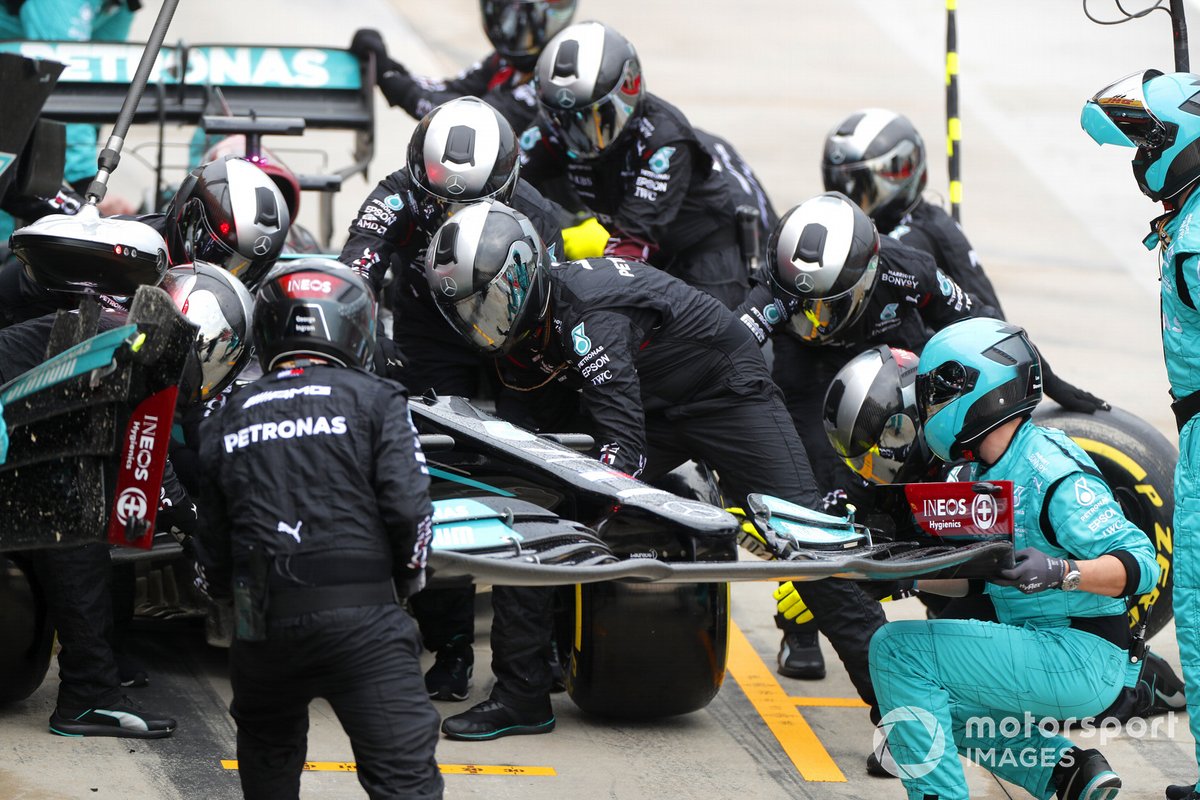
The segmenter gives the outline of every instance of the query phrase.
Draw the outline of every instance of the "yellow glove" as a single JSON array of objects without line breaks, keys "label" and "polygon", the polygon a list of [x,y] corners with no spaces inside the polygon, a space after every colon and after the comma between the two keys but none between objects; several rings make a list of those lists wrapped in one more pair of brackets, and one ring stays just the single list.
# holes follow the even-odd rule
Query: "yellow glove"
[{"label": "yellow glove", "polygon": [[563,229],[564,250],[566,259],[570,261],[602,256],[610,236],[609,232],[598,221],[595,217],[590,217],[577,225]]},{"label": "yellow glove", "polygon": [[806,623],[811,621],[814,617],[796,590],[792,582],[788,581],[779,585],[773,595],[777,602],[777,609],[787,620],[793,620],[798,623]]}]

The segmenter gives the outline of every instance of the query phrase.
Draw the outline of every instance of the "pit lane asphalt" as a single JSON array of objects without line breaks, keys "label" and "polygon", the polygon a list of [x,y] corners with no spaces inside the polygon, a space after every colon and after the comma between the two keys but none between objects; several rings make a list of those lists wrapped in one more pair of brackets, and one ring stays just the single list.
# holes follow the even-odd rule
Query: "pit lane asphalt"
[{"label": "pit lane asphalt", "polygon": [[[1174,441],[1158,338],[1155,259],[1137,244],[1157,209],[1137,193],[1128,169],[1129,151],[1096,147],[1077,127],[1082,101],[1115,78],[1149,66],[1170,69],[1170,36],[1165,14],[1110,29],[1091,24],[1075,3],[1011,2],[959,5],[965,225],[1012,319],[1027,327],[1063,376],[1150,421]],[[638,2],[634,0],[580,0],[579,19],[600,18],[615,25],[638,47],[648,88],[683,108],[693,121],[730,139],[760,174],[780,212],[820,190],[819,153],[825,131],[855,108],[884,105],[907,113],[925,135],[931,163],[930,190],[946,195],[942,140],[943,4],[932,0],[886,3],[859,0]],[[872,729],[860,708],[804,705],[800,710],[847,782],[806,782],[737,681],[727,677],[723,690],[704,712],[651,723],[609,723],[584,717],[561,695],[554,700],[560,726],[553,734],[477,743],[442,742],[438,756],[443,764],[550,766],[555,776],[447,775],[447,797],[533,798],[901,798],[900,783],[866,777],[862,766]],[[45,733],[56,681],[53,673],[31,699],[0,711],[0,798],[218,798],[238,796],[236,774],[219,765],[235,754],[222,652],[208,648],[195,628],[157,624],[138,627],[136,645],[153,674],[151,686],[133,693],[145,706],[175,714],[181,727],[173,739],[151,742],[57,738]],[[397,57],[418,74],[450,75],[486,51],[474,0],[439,0],[435,3],[307,0],[182,2],[167,41],[345,44],[357,26],[380,27]],[[1190,736],[1180,715],[1170,737],[1118,737],[1102,747],[1125,781],[1122,798],[1158,798],[1165,783],[1193,778]],[[349,180],[337,200],[337,230],[342,230],[373,182],[401,164],[412,120],[379,102],[378,145],[370,182]],[[765,671],[777,649],[768,585],[735,585],[733,617]],[[352,756],[326,705],[313,705],[309,759],[339,764]],[[826,642],[831,677],[822,682],[775,681],[786,697],[852,698],[849,684]],[[352,774],[312,771],[304,775],[304,797],[361,797]],[[439,706],[453,714],[485,695],[488,685],[487,614],[480,614],[476,687],[469,702]],[[347,139],[334,134],[308,134],[301,143],[328,151],[334,165],[349,162]],[[1024,796],[970,767],[972,797]],[[134,197],[148,184],[132,159],[125,159],[112,184]],[[1152,644],[1175,665],[1178,659],[1170,626]],[[133,35],[144,39],[158,4],[147,2]],[[921,615],[913,600],[888,606],[892,617]],[[301,220],[311,223],[316,203],[307,201]],[[1102,746],[1097,738],[1078,737],[1082,746]]]}]

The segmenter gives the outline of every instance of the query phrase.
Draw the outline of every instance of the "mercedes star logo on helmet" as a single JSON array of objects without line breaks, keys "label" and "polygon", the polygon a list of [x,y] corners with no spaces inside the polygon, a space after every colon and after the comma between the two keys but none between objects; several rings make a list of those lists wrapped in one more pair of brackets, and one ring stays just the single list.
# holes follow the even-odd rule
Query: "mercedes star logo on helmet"
[{"label": "mercedes star logo on helmet", "polygon": [[271,248],[271,242],[268,236],[262,235],[257,238],[252,249],[256,255],[262,256],[267,254]]},{"label": "mercedes star logo on helmet", "polygon": [[447,276],[442,278],[440,286],[443,294],[450,297],[456,296],[457,290],[457,284],[451,277]]},{"label": "mercedes star logo on helmet", "polygon": [[570,108],[574,106],[576,101],[572,92],[568,89],[564,87],[559,89],[556,98],[558,105],[563,108]]},{"label": "mercedes star logo on helmet", "polygon": [[445,188],[448,193],[455,196],[460,195],[466,191],[465,183],[460,175],[452,175],[445,183]]},{"label": "mercedes star logo on helmet", "polygon": [[811,276],[807,273],[801,273],[796,276],[794,283],[797,290],[807,293],[813,291],[815,285]]},{"label": "mercedes star logo on helmet", "polygon": [[829,162],[833,164],[841,164],[844,160],[845,157],[843,153],[840,149],[833,149],[828,155]]}]

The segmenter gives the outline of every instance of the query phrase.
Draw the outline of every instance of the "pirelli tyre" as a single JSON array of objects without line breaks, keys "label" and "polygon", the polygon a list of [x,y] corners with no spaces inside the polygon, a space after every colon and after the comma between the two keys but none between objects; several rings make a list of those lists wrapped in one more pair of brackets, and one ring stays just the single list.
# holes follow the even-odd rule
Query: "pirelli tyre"
[{"label": "pirelli tyre", "polygon": [[19,701],[29,697],[41,684],[48,670],[53,646],[54,631],[41,590],[19,563],[0,553],[0,641],[5,642],[0,648],[0,704]]},{"label": "pirelli tyre", "polygon": [[726,670],[729,618],[729,589],[727,583],[680,584],[666,585],[609,582],[563,587],[557,635],[568,694],[583,712],[603,717],[629,719],[652,719],[688,713],[705,708],[720,689]]},{"label": "pirelli tyre", "polygon": [[1154,547],[1161,570],[1159,582],[1153,591],[1130,602],[1129,615],[1131,628],[1138,625],[1150,609],[1147,638],[1158,632],[1173,616],[1172,590],[1173,580],[1173,476],[1178,454],[1177,447],[1148,423],[1122,409],[1086,414],[1065,411],[1053,404],[1045,404],[1034,414],[1037,424],[1062,429],[1091,456],[1108,482],[1128,518],[1144,531]]}]

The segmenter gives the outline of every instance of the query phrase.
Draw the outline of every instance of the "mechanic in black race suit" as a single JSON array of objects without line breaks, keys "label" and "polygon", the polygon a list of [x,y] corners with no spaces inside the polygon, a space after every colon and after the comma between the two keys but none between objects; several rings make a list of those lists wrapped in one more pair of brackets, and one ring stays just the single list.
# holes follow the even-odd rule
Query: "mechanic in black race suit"
[{"label": "mechanic in black race suit", "polygon": [[[484,198],[501,199],[528,216],[554,252],[561,252],[560,208],[520,178],[515,133],[502,115],[477,97],[462,97],[435,108],[424,117],[410,138],[406,166],[383,179],[365,200],[351,225],[340,259],[368,280],[377,291],[382,289],[385,271],[392,269],[395,294],[393,336],[402,353],[401,381],[412,392],[477,397],[491,384],[481,382],[481,375],[494,374],[494,367],[475,350],[467,346],[436,309],[424,273],[424,257],[430,238],[441,223],[464,204]],[[474,585],[431,589],[414,595],[410,602],[428,648],[438,654],[425,679],[431,696],[441,700],[464,700],[473,668]],[[503,603],[524,591],[519,587],[503,587],[493,594],[493,603]]]},{"label": "mechanic in black race suit", "polygon": [[[240,389],[204,424],[202,437],[204,540],[210,591],[233,595],[237,628],[231,652],[232,716],[237,723],[239,774],[246,798],[297,798],[306,750],[309,703],[317,696],[329,701],[351,741],[360,782],[371,798],[441,798],[443,783],[434,757],[439,719],[421,684],[417,627],[396,601],[421,587],[432,533],[428,471],[409,413],[403,386],[363,370],[375,347],[375,298],[364,280],[337,261],[306,257],[275,268],[264,280],[254,310],[254,344],[265,375]],[[288,475],[287,481],[263,481],[265,475]]]},{"label": "mechanic in black race suit", "polygon": [[[583,409],[590,418],[600,460],[635,477],[654,479],[689,459],[702,460],[718,470],[729,498],[763,491],[810,507],[819,502],[806,455],[753,337],[720,302],[650,265],[613,256],[553,265],[529,220],[501,204],[487,201],[467,208],[444,225],[431,244],[426,271],[440,308],[466,341],[511,365],[526,364],[544,380],[563,375],[581,389]],[[545,652],[551,633],[550,591],[545,591],[539,606],[526,608],[522,617],[496,618],[493,630],[493,670],[498,679],[489,699],[466,712],[446,719],[442,730],[453,739],[479,740],[516,733],[543,733],[554,728],[547,667],[521,667],[514,678],[513,662],[529,663]],[[852,584],[827,580],[805,586],[805,599],[819,608],[824,630],[839,650],[869,621],[861,617],[863,606],[845,601]],[[864,652],[860,661],[847,660],[850,676],[865,700],[873,702]]]},{"label": "mechanic in black race suit", "polygon": [[359,29],[353,36],[349,49],[361,58],[374,53],[377,84],[390,105],[402,108],[414,118],[420,119],[436,106],[458,97],[475,96],[484,100],[506,118],[515,130],[523,130],[532,123],[537,113],[537,102],[532,83],[534,67],[544,44],[571,22],[577,0],[480,0],[485,32],[495,51],[455,78],[443,81],[437,81],[411,75],[403,65],[391,58],[379,30]]},{"label": "mechanic in black race suit", "polygon": [[[159,738],[172,735],[176,720],[143,709],[122,693],[122,687],[145,685],[144,673],[135,681],[134,669],[113,646],[119,645],[121,614],[114,615],[114,587],[126,576],[111,569],[108,542],[96,542],[77,547],[38,551],[22,554],[41,583],[60,642],[58,699],[49,724],[51,732],[66,736],[112,736],[132,738]],[[244,363],[249,330],[250,296],[237,280],[222,269],[207,264],[196,268],[203,276],[197,281],[191,264],[173,268],[164,279],[164,287],[188,319],[201,327],[196,343],[196,359],[189,362],[180,390],[180,406],[204,401],[223,390]],[[42,363],[57,315],[49,314],[0,329],[0,386]],[[168,460],[164,469],[155,529],[182,538],[190,555],[189,538],[198,532],[198,512]],[[100,332],[126,324],[126,311],[112,308],[100,312],[97,322]],[[67,305],[72,296],[56,293],[55,297]]]},{"label": "mechanic in black race suit", "polygon": [[633,46],[615,30],[595,21],[568,26],[545,47],[537,63],[537,86],[541,117],[520,136],[523,176],[536,186],[564,175],[578,200],[611,232],[604,254],[652,264],[717,298],[730,309],[737,307],[748,291],[748,271],[738,239],[737,205],[741,201],[732,190],[697,132],[679,109],[645,90],[639,61]]},{"label": "mechanic in black race suit", "polygon": [[[810,456],[818,486],[826,493],[825,510],[836,510],[848,503],[868,511],[872,499],[861,489],[861,483],[830,447],[820,420],[826,389],[841,366],[872,344],[888,344],[918,352],[933,331],[970,316],[995,316],[998,312],[970,295],[936,266],[931,256],[888,237],[880,237],[869,217],[845,195],[829,191],[802,203],[785,214],[768,242],[768,254],[762,281],[758,281],[740,310],[742,320],[761,342],[781,328],[787,335],[775,337],[773,376],[785,396],[790,414]],[[808,679],[824,677],[824,666],[813,625],[801,616],[802,625],[777,615],[776,622],[783,632],[778,669],[784,676]],[[1055,399],[1063,404],[1084,393],[1052,374],[1045,384],[1055,387]],[[864,630],[862,643],[865,647],[873,630]],[[863,595],[864,603],[877,604]]]}]

